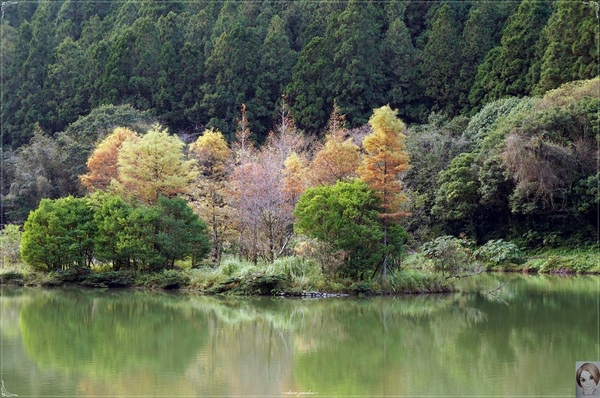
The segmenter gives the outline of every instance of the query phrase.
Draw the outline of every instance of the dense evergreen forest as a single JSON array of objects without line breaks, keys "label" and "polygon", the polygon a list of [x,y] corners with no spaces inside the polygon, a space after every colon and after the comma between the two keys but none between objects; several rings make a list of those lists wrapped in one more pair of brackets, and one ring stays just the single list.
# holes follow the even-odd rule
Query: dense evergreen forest
[{"label": "dense evergreen forest", "polygon": [[[271,259],[292,249],[288,244],[293,229],[293,208],[304,189],[352,179],[366,150],[362,139],[374,130],[368,122],[374,110],[386,104],[398,112],[410,165],[399,173],[403,192],[401,224],[416,244],[443,235],[467,236],[479,243],[503,237],[530,246],[597,240],[598,223],[599,57],[598,12],[591,3],[567,1],[301,1],[102,1],[44,0],[37,2],[2,2],[2,224],[22,223],[43,198],[81,197],[100,188],[92,181],[93,155],[118,126],[141,136],[161,125],[187,145],[182,153],[200,166],[187,183],[196,187],[182,195],[194,204],[212,232],[212,244],[222,248],[244,245],[237,234],[252,232],[249,255]],[[264,182],[263,190],[282,191],[280,213],[263,231],[237,222],[256,210],[273,216],[274,208],[261,209],[247,182]],[[346,164],[357,166],[338,175],[320,173],[334,153],[344,153]],[[270,181],[269,167],[279,173],[278,183]]]}]

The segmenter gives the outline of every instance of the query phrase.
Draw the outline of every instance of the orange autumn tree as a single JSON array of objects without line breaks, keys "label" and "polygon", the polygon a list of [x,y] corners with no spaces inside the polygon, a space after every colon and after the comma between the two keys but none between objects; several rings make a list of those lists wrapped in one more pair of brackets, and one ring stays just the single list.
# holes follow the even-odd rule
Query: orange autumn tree
[{"label": "orange autumn tree", "polygon": [[400,207],[405,198],[402,192],[403,186],[400,180],[400,175],[409,168],[409,157],[405,145],[405,125],[397,116],[397,110],[393,110],[387,105],[374,110],[369,122],[373,132],[366,136],[363,142],[365,153],[362,164],[358,170],[359,178],[367,183],[370,187],[380,197],[382,209],[380,216],[383,222],[385,255],[382,264],[381,273],[385,277],[389,260],[388,256],[389,228],[391,222],[397,222],[399,218],[408,214],[401,211]]},{"label": "orange autumn tree", "polygon": [[140,138],[137,133],[127,128],[119,127],[100,142],[88,159],[87,164],[88,172],[80,177],[81,183],[87,188],[88,192],[93,192],[97,190],[106,191],[110,184],[112,179],[118,178],[118,153],[124,141],[136,141]]}]

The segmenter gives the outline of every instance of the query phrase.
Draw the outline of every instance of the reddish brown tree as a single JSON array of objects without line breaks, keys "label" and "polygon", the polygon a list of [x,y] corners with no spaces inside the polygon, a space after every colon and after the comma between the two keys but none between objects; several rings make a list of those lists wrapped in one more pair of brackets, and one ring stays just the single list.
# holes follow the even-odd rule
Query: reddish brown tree
[{"label": "reddish brown tree", "polygon": [[137,133],[129,129],[118,127],[102,141],[98,145],[88,159],[87,164],[88,172],[80,177],[82,183],[90,193],[98,190],[106,191],[112,180],[118,178],[118,154],[122,144],[126,141],[136,142],[140,138]]}]

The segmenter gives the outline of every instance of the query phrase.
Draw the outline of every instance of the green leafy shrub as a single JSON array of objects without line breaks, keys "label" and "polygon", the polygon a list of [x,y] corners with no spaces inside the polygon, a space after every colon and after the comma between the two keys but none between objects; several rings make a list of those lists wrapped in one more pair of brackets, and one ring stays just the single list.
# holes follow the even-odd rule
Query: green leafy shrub
[{"label": "green leafy shrub", "polygon": [[237,272],[241,267],[239,262],[234,259],[224,259],[221,264],[220,267],[222,274],[227,276],[231,276]]},{"label": "green leafy shrub", "polygon": [[421,249],[426,258],[433,260],[434,270],[439,272],[448,277],[454,274],[471,268],[473,264],[473,253],[470,247],[473,245],[473,242],[465,239],[461,239],[448,235],[437,238],[422,245]]},{"label": "green leafy shrub", "polygon": [[500,239],[496,240],[491,240],[482,246],[475,250],[474,254],[477,259],[490,263],[495,266],[514,264],[520,264],[523,260],[523,254],[517,245],[513,243]]},{"label": "green leafy shrub", "polygon": [[72,267],[82,268],[90,266],[93,256],[93,238],[97,231],[96,224],[93,218],[93,211],[86,199],[69,197],[53,200],[44,198],[40,203],[38,208],[30,213],[24,226],[21,243],[21,256],[27,263],[40,270],[55,271]]},{"label": "green leafy shrub", "polygon": [[19,225],[9,224],[4,226],[4,227],[0,233],[0,254],[4,263],[14,264],[20,261],[20,249],[22,233]]}]

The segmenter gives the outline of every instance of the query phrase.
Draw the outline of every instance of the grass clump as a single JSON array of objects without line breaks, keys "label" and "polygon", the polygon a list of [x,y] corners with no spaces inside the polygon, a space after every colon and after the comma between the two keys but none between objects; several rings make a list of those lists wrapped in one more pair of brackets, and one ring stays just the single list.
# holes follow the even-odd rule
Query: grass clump
[{"label": "grass clump", "polygon": [[24,276],[22,272],[18,270],[7,269],[5,270],[3,269],[0,273],[0,284],[5,285],[18,286],[22,286],[24,283]]},{"label": "grass clump", "polygon": [[548,249],[536,252],[531,254],[523,266],[525,270],[530,272],[551,273],[577,273],[581,274],[588,273],[592,273],[596,274],[600,273],[600,254],[597,247],[590,247],[588,248],[566,249]]},{"label": "grass clump", "polygon": [[412,269],[398,269],[391,272],[385,277],[380,279],[379,284],[381,292],[385,294],[416,294],[441,293],[453,291],[453,287],[443,275],[435,272],[419,271]]}]

